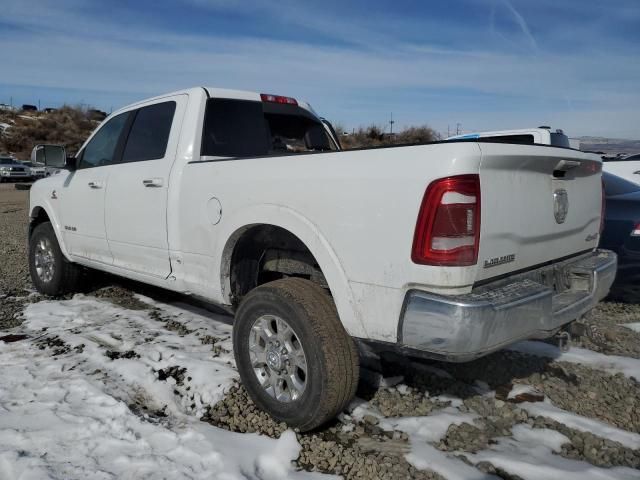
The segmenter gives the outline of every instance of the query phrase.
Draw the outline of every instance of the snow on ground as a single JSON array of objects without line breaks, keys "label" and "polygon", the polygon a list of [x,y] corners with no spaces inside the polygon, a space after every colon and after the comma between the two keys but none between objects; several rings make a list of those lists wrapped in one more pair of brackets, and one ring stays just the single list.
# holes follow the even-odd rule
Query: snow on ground
[{"label": "snow on ground", "polygon": [[508,347],[508,349],[522,353],[552,358],[556,361],[562,361],[582,364],[594,368],[606,371],[613,374],[622,373],[626,376],[635,378],[640,380],[640,360],[632,358],[613,355],[607,355],[582,348],[575,347],[571,347],[568,352],[564,352],[557,347],[544,342],[530,341],[522,341]]},{"label": "snow on ground", "polygon": [[[28,305],[21,331],[30,338],[12,343],[0,343],[0,479],[145,479],[168,478],[265,479],[308,478],[320,475],[294,471],[291,461],[298,457],[300,446],[294,433],[288,430],[277,440],[255,434],[239,434],[217,428],[199,420],[208,406],[219,401],[237,376],[233,360],[228,318],[198,311],[195,307],[163,304],[139,297],[150,309],[130,310],[93,297],[78,295],[70,300],[41,302]],[[563,479],[640,478],[639,472],[626,468],[601,469],[583,461],[566,459],[556,454],[568,439],[554,430],[534,429],[523,423],[513,427],[511,436],[498,438],[490,447],[477,453],[445,452],[435,447],[452,425],[477,422],[477,415],[469,413],[460,398],[441,395],[432,399],[451,403],[425,416],[387,418],[364,400],[356,399],[350,418],[361,421],[371,415],[384,431],[404,431],[410,439],[405,458],[417,468],[434,470],[449,480],[496,478],[472,467],[482,461],[526,479]],[[512,349],[639,377],[640,360],[604,355],[576,348],[567,354],[545,343],[521,342]],[[548,417],[578,430],[586,431],[640,449],[640,435],[556,408],[547,398],[544,402],[519,404],[531,414]],[[479,395],[493,398],[495,392],[484,382],[472,385]],[[508,398],[530,392],[530,387],[516,385]],[[450,374],[426,365],[428,370],[450,379]],[[409,386],[397,384],[398,393],[406,392]],[[463,454],[471,464],[460,459]]]},{"label": "snow on ground", "polygon": [[[464,453],[468,460],[475,464],[485,461],[527,480],[579,480],[614,479],[623,480],[640,478],[640,472],[626,467],[603,469],[582,461],[571,460],[555,455],[569,439],[557,431],[546,429],[534,429],[525,424],[518,424],[512,428],[512,437],[501,438],[491,447],[473,454]],[[380,427],[386,430],[390,429],[401,430],[409,435],[411,449],[405,458],[417,468],[434,470],[448,480],[480,480],[497,478],[473,467],[459,458],[460,452],[446,453],[432,446],[443,438],[450,426],[465,423],[473,424],[477,416],[460,410],[462,402],[453,402],[450,406],[421,417],[385,418],[363,402],[351,413],[354,418],[362,419],[366,415],[372,415],[378,418]],[[533,414],[545,416],[582,431],[590,431],[596,435],[623,443],[631,448],[639,448],[640,435],[626,431],[556,408],[546,398],[544,403],[525,403],[520,406]],[[518,393],[530,393],[530,388],[523,388]],[[487,391],[480,394],[491,395],[495,392]]]},{"label": "snow on ground", "polygon": [[[291,460],[297,458],[300,447],[293,432],[287,431],[277,440],[254,434],[239,434],[216,428],[198,420],[203,405],[218,401],[236,374],[233,368],[228,326],[197,314],[167,306],[162,313],[176,314],[179,322],[192,332],[186,334],[168,330],[163,322],[152,318],[147,310],[127,310],[90,297],[76,296],[73,300],[40,302],[27,307],[22,330],[37,339],[0,344],[0,479],[33,479],[116,478],[127,479],[156,478],[283,479],[310,475],[292,471]],[[174,366],[187,368],[183,382],[171,377],[160,380],[158,371]],[[212,344],[201,341],[206,335],[221,339],[223,354],[212,356]],[[108,351],[123,353],[132,351],[141,358],[119,358],[112,360],[106,356]],[[47,341],[59,354],[52,357],[50,349],[39,349],[38,342]]]},{"label": "snow on ground", "polygon": [[475,463],[486,461],[509,472],[517,472],[517,475],[525,480],[583,480],[616,479],[639,479],[638,471],[625,467],[617,467],[609,469],[602,469],[585,462],[568,459],[552,454],[559,451],[563,443],[570,442],[568,438],[556,431],[547,429],[536,429],[524,424],[520,424],[513,427],[512,432],[513,436],[500,438],[497,443],[490,448],[474,454],[468,454],[468,458]]},{"label": "snow on ground", "polygon": [[[497,477],[485,474],[452,455],[439,450],[432,445],[442,439],[451,425],[459,425],[463,423],[472,423],[477,416],[458,410],[462,403],[459,399],[452,399],[452,403],[449,407],[433,412],[429,416],[386,418],[374,409],[369,408],[368,403],[361,403],[352,411],[352,417],[361,420],[368,414],[378,419],[380,427],[386,430],[399,430],[409,434],[411,450],[406,456],[407,461],[419,469],[429,469],[435,471],[449,480],[475,480],[492,479]],[[397,387],[401,391],[405,389],[404,384]],[[443,396],[433,397],[444,400]]]},{"label": "snow on ground", "polygon": [[629,323],[623,324],[621,325],[627,328],[630,329],[635,332],[640,333],[640,322],[636,323]]},{"label": "snow on ground", "polygon": [[622,444],[633,449],[640,449],[640,434],[626,431],[597,420],[581,416],[561,409],[552,405],[548,398],[544,402],[532,403],[523,403],[519,406],[533,415],[546,417],[570,427],[581,431],[590,432],[596,435]]}]

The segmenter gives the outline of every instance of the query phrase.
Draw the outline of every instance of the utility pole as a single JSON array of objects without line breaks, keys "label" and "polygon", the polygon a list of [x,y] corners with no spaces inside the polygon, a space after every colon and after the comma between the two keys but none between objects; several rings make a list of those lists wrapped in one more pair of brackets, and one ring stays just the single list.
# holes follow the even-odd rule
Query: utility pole
[{"label": "utility pole", "polygon": [[389,122],[390,126],[390,135],[394,134],[393,133],[393,124],[396,122],[393,119],[393,114],[391,111],[391,118]]},{"label": "utility pole", "polygon": [[461,130],[461,123],[456,123],[456,135],[459,135]]},{"label": "utility pole", "polygon": [[448,123],[447,128],[447,138],[450,137],[450,126]]}]

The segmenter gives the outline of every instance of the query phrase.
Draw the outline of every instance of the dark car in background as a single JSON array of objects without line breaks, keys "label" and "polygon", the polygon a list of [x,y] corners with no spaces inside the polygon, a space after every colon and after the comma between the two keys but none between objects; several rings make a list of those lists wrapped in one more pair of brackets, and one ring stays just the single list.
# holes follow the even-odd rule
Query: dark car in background
[{"label": "dark car in background", "polygon": [[618,253],[619,270],[619,277],[640,275],[640,186],[615,175],[604,172],[603,177],[605,192],[606,206],[603,231],[600,242],[600,248],[610,249]]}]

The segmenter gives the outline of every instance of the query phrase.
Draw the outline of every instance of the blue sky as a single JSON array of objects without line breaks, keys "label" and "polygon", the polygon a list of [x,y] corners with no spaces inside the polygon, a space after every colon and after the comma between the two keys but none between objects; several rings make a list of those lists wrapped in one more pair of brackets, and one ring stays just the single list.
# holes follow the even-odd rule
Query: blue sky
[{"label": "blue sky", "polygon": [[556,0],[344,1],[188,0],[164,1],[2,0],[0,15],[0,103],[38,103],[43,107],[64,104],[91,104],[108,111],[143,98],[191,86],[206,85],[288,95],[308,100],[320,114],[349,128],[387,122],[392,111],[398,126],[427,124],[444,134],[460,122],[464,131],[527,127],[545,124],[565,129],[571,136],[590,135],[640,139],[640,0]]}]

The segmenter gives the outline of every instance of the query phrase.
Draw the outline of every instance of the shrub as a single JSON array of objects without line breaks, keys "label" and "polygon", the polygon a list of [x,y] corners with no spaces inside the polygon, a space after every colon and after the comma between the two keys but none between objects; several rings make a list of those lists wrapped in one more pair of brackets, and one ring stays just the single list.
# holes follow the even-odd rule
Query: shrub
[{"label": "shrub", "polygon": [[342,129],[337,130],[340,136],[340,141],[344,149],[350,149],[381,146],[387,146],[403,144],[414,144],[435,141],[441,139],[440,135],[428,126],[414,127],[410,127],[392,135],[384,132],[383,128],[376,125],[372,125],[366,128],[360,128],[350,134],[344,134]]},{"label": "shrub", "polygon": [[43,143],[61,144],[67,148],[69,154],[75,153],[86,139],[97,126],[99,122],[90,119],[89,115],[85,109],[68,106],[64,106],[50,113],[37,112],[26,114],[18,114],[14,112],[0,113],[0,122],[11,123],[12,125],[0,138],[0,152],[13,153],[18,159],[25,160],[29,158],[32,149],[36,144]]}]

